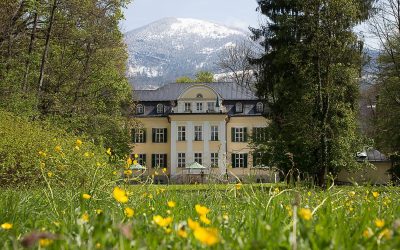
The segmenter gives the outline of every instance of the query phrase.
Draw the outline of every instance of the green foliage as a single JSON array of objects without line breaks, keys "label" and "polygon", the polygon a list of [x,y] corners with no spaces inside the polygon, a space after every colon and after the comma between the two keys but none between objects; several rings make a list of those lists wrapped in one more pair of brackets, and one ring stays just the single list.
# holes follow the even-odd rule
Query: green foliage
[{"label": "green foliage", "polygon": [[0,111],[0,187],[17,187],[30,188],[38,185],[43,186],[49,182],[55,186],[67,186],[72,189],[88,187],[93,184],[93,177],[98,176],[97,184],[111,180],[111,175],[107,156],[104,148],[97,146],[81,137],[82,145],[77,145],[77,138],[59,129],[53,128],[37,122],[31,122],[27,119],[19,118],[7,112]]},{"label": "green foliage", "polygon": [[252,29],[254,39],[265,38],[262,43],[266,51],[262,58],[251,60],[261,68],[257,88],[258,94],[269,104],[272,123],[269,127],[269,138],[264,143],[271,153],[267,163],[286,171],[292,168],[292,163],[288,156],[293,156],[294,166],[301,171],[317,175],[322,186],[326,173],[356,166],[355,153],[358,149],[359,139],[356,122],[358,90],[358,76],[361,63],[361,46],[352,30],[357,24],[367,18],[372,1],[280,1],[264,0],[259,2],[259,9],[267,18],[267,23],[259,29]]},{"label": "green foliage", "polygon": [[195,81],[197,82],[201,82],[206,83],[213,82],[214,80],[214,78],[213,73],[205,71],[201,71],[196,74],[196,78]]},{"label": "green foliage", "polygon": [[194,80],[187,76],[184,76],[180,77],[176,79],[176,83],[190,83],[194,82]]}]

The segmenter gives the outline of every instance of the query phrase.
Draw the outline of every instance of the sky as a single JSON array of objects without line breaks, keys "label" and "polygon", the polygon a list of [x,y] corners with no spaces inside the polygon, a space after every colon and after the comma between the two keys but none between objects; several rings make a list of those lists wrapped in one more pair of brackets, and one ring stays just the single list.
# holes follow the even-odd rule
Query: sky
[{"label": "sky", "polygon": [[168,17],[195,18],[213,22],[247,30],[248,26],[258,27],[261,19],[261,16],[256,12],[257,4],[256,0],[133,0],[133,1],[124,12],[126,20],[121,23],[122,32],[127,32],[163,18]]}]

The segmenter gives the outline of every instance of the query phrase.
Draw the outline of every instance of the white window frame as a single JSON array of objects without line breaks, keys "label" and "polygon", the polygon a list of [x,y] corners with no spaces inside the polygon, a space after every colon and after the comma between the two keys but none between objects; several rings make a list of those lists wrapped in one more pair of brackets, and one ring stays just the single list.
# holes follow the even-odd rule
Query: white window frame
[{"label": "white window frame", "polygon": [[235,112],[238,113],[242,113],[243,111],[243,104],[241,102],[237,102],[235,105]]},{"label": "white window frame", "polygon": [[184,126],[178,126],[177,131],[178,129],[177,133],[178,131],[178,136],[177,140],[180,141],[185,141],[186,139],[186,127]]},{"label": "white window frame", "polygon": [[189,102],[185,102],[184,105],[184,111],[187,112],[191,112],[191,103]]},{"label": "white window frame", "polygon": [[135,138],[134,143],[142,143],[146,142],[144,140],[144,136],[145,132],[144,129],[135,129],[134,132],[135,133],[134,138],[134,140]]},{"label": "white window frame", "polygon": [[213,102],[207,102],[207,110],[210,112],[215,112],[215,103]]},{"label": "white window frame", "polygon": [[164,167],[167,165],[164,162],[164,154],[155,154],[155,168],[160,167]]},{"label": "white window frame", "polygon": [[138,104],[136,107],[136,113],[139,114],[143,114],[144,112],[144,105],[142,104]]},{"label": "white window frame", "polygon": [[211,160],[211,167],[218,167],[218,163],[219,155],[218,153],[211,153],[211,158],[210,156]]},{"label": "white window frame", "polygon": [[141,166],[145,166],[146,164],[146,160],[145,155],[147,154],[138,154],[138,158],[135,159],[133,154],[133,156],[131,156],[131,159],[136,160],[137,160],[138,164],[143,165]]},{"label": "white window frame", "polygon": [[217,125],[212,125],[211,128],[211,141],[218,141],[219,139],[219,126]]},{"label": "white window frame", "polygon": [[194,126],[194,141],[203,141],[203,127],[199,125],[200,126]]},{"label": "white window frame", "polygon": [[164,105],[160,103],[158,104],[157,105],[157,113],[159,114],[164,113]]},{"label": "white window frame", "polygon": [[258,102],[256,105],[256,112],[259,113],[263,113],[264,109],[264,106],[262,102]]},{"label": "white window frame", "polygon": [[196,111],[198,112],[202,112],[203,110],[203,103],[201,102],[196,102]]},{"label": "white window frame", "polygon": [[203,161],[203,157],[202,153],[194,153],[194,161],[200,164],[201,166]]},{"label": "white window frame", "polygon": [[242,142],[246,141],[243,139],[245,139],[244,128],[242,127],[235,127],[234,130],[234,142]]},{"label": "white window frame", "polygon": [[237,165],[233,167],[238,168],[244,168],[245,164],[244,159],[245,161],[245,159],[244,155],[246,154],[236,154],[234,155],[235,159],[235,164]]},{"label": "white window frame", "polygon": [[155,143],[165,143],[164,138],[164,128],[155,128]]},{"label": "white window frame", "polygon": [[178,153],[177,160],[178,166],[176,167],[180,168],[184,168],[186,165],[186,154],[184,153]]},{"label": "white window frame", "polygon": [[266,135],[264,130],[267,128],[264,127],[254,127],[255,136],[254,134],[253,136],[255,141],[262,141],[266,140]]}]

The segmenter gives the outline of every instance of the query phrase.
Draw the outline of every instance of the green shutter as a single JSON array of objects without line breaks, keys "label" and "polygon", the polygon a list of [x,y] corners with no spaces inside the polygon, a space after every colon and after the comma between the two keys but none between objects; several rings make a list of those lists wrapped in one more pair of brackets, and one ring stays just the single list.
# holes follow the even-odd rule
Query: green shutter
[{"label": "green shutter", "polygon": [[155,143],[156,141],[156,129],[154,128],[152,128],[152,142]]},{"label": "green shutter", "polygon": [[135,136],[136,132],[135,134],[136,129],[131,129],[131,139],[134,144],[135,142]]},{"label": "green shutter", "polygon": [[162,167],[167,168],[168,167],[167,156],[167,154],[165,154],[163,155],[164,159],[164,166]]},{"label": "green shutter", "polygon": [[252,166],[255,167],[256,167],[257,163],[257,153],[255,150],[252,154],[252,159],[253,157],[252,162]]},{"label": "green shutter", "polygon": [[143,143],[146,143],[146,132],[147,132],[145,127],[144,129],[143,127]]},{"label": "green shutter", "polygon": [[168,130],[169,129],[165,128],[164,129],[163,136],[164,136],[163,140],[164,138],[164,143],[167,143],[168,139],[167,141],[168,135]]},{"label": "green shutter", "polygon": [[248,154],[244,154],[244,168],[247,168],[248,166]]},{"label": "green shutter", "polygon": [[252,129],[252,133],[251,137],[252,135],[252,140],[255,141],[257,141],[256,132],[257,134],[256,129],[254,126]]},{"label": "green shutter", "polygon": [[231,141],[234,142],[235,142],[235,128],[232,127],[231,130]]},{"label": "green shutter", "polygon": [[152,154],[152,166],[151,164],[152,168],[154,168],[156,167],[156,155],[154,154]]},{"label": "green shutter", "polygon": [[231,154],[231,156],[232,168],[236,168],[236,159],[235,154]]},{"label": "green shutter", "polygon": [[147,161],[146,154],[142,154],[142,165],[144,166],[148,165],[146,163]]},{"label": "green shutter", "polygon": [[243,130],[244,132],[244,142],[247,142],[247,138],[248,136],[247,132],[247,128],[246,126]]}]

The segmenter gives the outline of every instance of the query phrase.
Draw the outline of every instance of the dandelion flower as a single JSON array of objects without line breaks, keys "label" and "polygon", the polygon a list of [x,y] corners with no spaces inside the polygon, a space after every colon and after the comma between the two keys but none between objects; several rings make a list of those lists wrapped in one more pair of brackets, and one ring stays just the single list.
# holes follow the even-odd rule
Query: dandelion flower
[{"label": "dandelion flower", "polygon": [[176,206],[176,202],[172,201],[168,201],[167,203],[168,207],[173,208]]},{"label": "dandelion flower", "polygon": [[376,192],[372,192],[374,198],[377,198],[379,195],[379,193],[375,191]]},{"label": "dandelion flower", "polygon": [[384,227],[385,223],[386,222],[382,219],[376,219],[375,222],[376,227],[380,228]]},{"label": "dandelion flower", "polygon": [[47,175],[50,179],[53,175],[53,173],[52,172],[48,172]]},{"label": "dandelion flower", "polygon": [[124,215],[125,213],[126,217],[130,218],[134,216],[134,210],[132,208],[128,207],[127,206],[124,210]]},{"label": "dandelion flower", "polygon": [[82,198],[87,200],[91,198],[91,195],[90,195],[86,193],[85,192],[82,196]]},{"label": "dandelion flower", "polygon": [[306,208],[301,208],[299,211],[299,216],[303,219],[308,221],[309,220],[312,218],[312,214],[310,209]]},{"label": "dandelion flower", "polygon": [[118,187],[115,187],[113,191],[113,196],[118,202],[123,203],[127,203],[128,201],[128,197],[125,190],[122,189]]},{"label": "dandelion flower", "polygon": [[235,186],[236,190],[240,190],[242,187],[242,183],[239,183],[235,184]]},{"label": "dandelion flower", "polygon": [[86,211],[84,214],[82,214],[81,218],[83,222],[89,222],[89,215]]},{"label": "dandelion flower", "polygon": [[193,221],[190,217],[188,220],[188,225],[190,229],[195,230],[200,227],[200,225],[197,221]]},{"label": "dandelion flower", "polygon": [[188,234],[183,228],[181,228],[177,230],[177,232],[178,236],[183,238],[187,238]]},{"label": "dandelion flower", "polygon": [[111,151],[111,148],[108,148],[106,152],[110,157],[112,153]]},{"label": "dandelion flower", "polygon": [[44,247],[43,248],[47,247],[52,244],[53,240],[51,239],[43,238],[39,240],[39,243],[40,247]]},{"label": "dandelion flower", "polygon": [[167,168],[163,168],[162,171],[164,173],[168,172],[167,171]]},{"label": "dandelion flower", "polygon": [[136,154],[135,153],[134,158],[138,158],[139,156],[140,155]]},{"label": "dandelion flower", "polygon": [[126,162],[128,166],[132,165],[132,159],[129,157]]},{"label": "dandelion flower", "polygon": [[103,213],[103,210],[99,209],[96,209],[95,211],[97,215],[99,215]]},{"label": "dandelion flower", "polygon": [[2,224],[1,223],[1,228],[4,230],[8,230],[12,229],[13,225],[14,224],[8,223],[7,222]]},{"label": "dandelion flower", "polygon": [[90,157],[90,153],[89,152],[85,152],[84,155],[84,157],[89,158]]},{"label": "dandelion flower", "polygon": [[154,217],[153,215],[153,222],[160,226],[161,227],[165,227],[169,226],[172,222],[173,219],[170,217],[163,218],[163,217],[159,215],[155,215]]},{"label": "dandelion flower", "polygon": [[138,163],[137,159],[136,161],[135,159],[133,162],[134,165],[137,165]]},{"label": "dandelion flower", "polygon": [[44,158],[48,155],[44,152],[42,151],[40,151],[38,152],[39,156],[40,156]]},{"label": "dandelion flower", "polygon": [[356,192],[355,194],[355,191],[352,191],[348,192],[348,195],[352,197],[355,196]]},{"label": "dandelion flower", "polygon": [[207,215],[204,215],[200,216],[200,221],[207,225],[208,225],[212,222],[205,216]]},{"label": "dandelion flower", "polygon": [[209,246],[210,246],[214,245],[220,241],[218,233],[216,229],[212,228],[204,228],[200,227],[194,231],[194,234],[195,238],[203,244]]},{"label": "dandelion flower", "polygon": [[54,149],[55,151],[59,153],[62,152],[62,149],[60,145],[57,145]]},{"label": "dandelion flower", "polygon": [[197,205],[195,205],[196,212],[201,216],[206,215],[211,211],[207,208],[207,207],[199,205],[198,203]]}]

